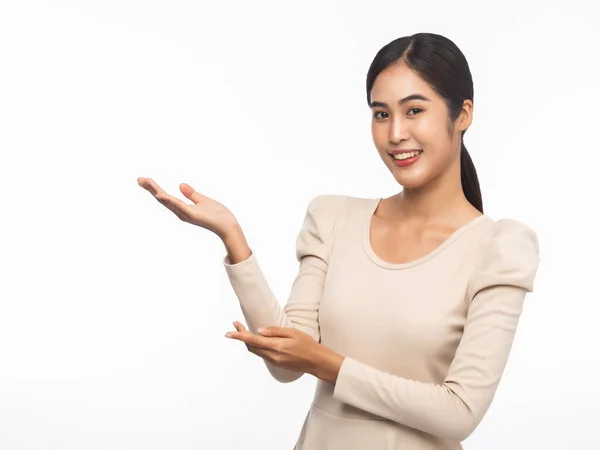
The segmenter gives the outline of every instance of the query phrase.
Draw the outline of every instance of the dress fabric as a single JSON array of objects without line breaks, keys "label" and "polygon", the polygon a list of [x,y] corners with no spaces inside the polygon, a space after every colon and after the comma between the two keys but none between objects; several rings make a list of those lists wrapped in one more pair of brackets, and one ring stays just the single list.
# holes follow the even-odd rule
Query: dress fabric
[{"label": "dress fabric", "polygon": [[[295,244],[299,271],[284,306],[275,298],[262,272],[255,252],[246,260],[231,265],[224,257],[224,267],[239,302],[249,330],[255,333],[262,326],[295,327],[309,334],[318,342],[345,357],[335,385],[318,380],[313,401],[300,430],[295,450],[423,450],[462,449],[461,442],[473,432],[490,406],[509,355],[527,292],[532,292],[539,261],[537,234],[524,223],[511,219],[494,220],[483,214],[454,232],[437,248],[421,258],[400,265],[384,261],[374,251],[370,243],[370,222],[382,198],[364,198],[339,195],[319,195],[310,201]],[[265,361],[268,371],[279,382],[292,382],[304,374],[276,367]]]}]

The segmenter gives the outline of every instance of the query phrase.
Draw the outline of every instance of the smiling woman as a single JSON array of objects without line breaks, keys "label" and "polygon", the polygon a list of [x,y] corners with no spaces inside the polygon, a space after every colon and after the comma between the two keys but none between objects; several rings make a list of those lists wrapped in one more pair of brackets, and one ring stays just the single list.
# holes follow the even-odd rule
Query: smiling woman
[{"label": "smiling woman", "polygon": [[141,178],[137,181],[182,220],[212,231],[221,238],[228,253],[222,261],[249,328],[237,322],[227,336],[245,343],[249,351],[262,358],[273,377],[282,382],[292,382],[307,372],[318,379],[315,395],[296,444],[296,450],[346,450],[385,449],[422,450],[461,449],[461,442],[475,430],[491,404],[509,355],[526,294],[532,291],[539,261],[537,234],[525,224],[511,219],[493,220],[484,214],[477,174],[462,139],[473,118],[473,85],[466,58],[452,41],[438,34],[422,33],[393,40],[378,52],[367,74],[367,101],[373,113],[371,127],[375,148],[402,190],[389,198],[368,198],[321,194],[310,201],[295,246],[300,269],[283,309],[273,294],[236,218],[225,206],[194,191],[184,182],[179,189],[194,205],[190,205],[165,193],[152,179]]},{"label": "smiling woman", "polygon": [[[450,176],[456,178],[453,170],[460,169],[460,179],[464,195],[477,210],[483,213],[483,205],[476,170],[463,141],[464,134],[472,121],[473,101],[474,92],[471,74],[465,57],[455,45],[441,36],[421,34],[413,36],[412,43],[406,37],[394,41],[381,49],[370,67],[367,77],[367,100],[373,112],[372,133],[375,144],[385,161],[389,166],[390,154],[395,156],[395,166],[406,167],[420,159],[421,163],[410,171],[393,171],[394,177],[405,189],[426,184],[445,172]],[[426,147],[428,152],[422,158],[409,152],[413,151],[422,153]]]}]

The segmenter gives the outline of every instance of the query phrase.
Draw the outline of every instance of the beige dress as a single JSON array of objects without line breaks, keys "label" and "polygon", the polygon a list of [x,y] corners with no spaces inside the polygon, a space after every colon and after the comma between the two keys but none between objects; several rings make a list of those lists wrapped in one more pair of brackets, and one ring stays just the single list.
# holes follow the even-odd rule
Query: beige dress
[{"label": "beige dress", "polygon": [[[394,265],[379,258],[370,245],[369,229],[372,216],[380,200],[337,195],[319,195],[310,202],[296,245],[300,269],[284,308],[277,301],[260,269],[255,252],[246,260],[232,265],[224,258],[224,265],[250,330],[256,333],[259,327],[272,325],[298,328],[345,358],[335,385],[318,380],[315,395],[296,444],[296,450],[421,450],[462,449],[461,442],[473,432],[490,406],[510,352],[526,293],[532,291],[539,260],[537,235],[523,223],[511,219],[493,220],[483,214],[457,230],[432,252],[412,262]],[[302,375],[265,363],[274,378],[282,382],[294,381]]]}]

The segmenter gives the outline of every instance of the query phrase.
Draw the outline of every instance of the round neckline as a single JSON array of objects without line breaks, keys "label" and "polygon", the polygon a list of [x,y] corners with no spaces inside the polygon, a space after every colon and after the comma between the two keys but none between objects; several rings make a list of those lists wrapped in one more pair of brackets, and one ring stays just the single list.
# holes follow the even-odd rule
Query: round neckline
[{"label": "round neckline", "polygon": [[388,269],[404,269],[419,265],[434,257],[448,247],[455,241],[465,232],[489,218],[485,214],[479,215],[461,227],[457,229],[446,238],[443,242],[430,252],[414,260],[403,263],[393,263],[384,260],[377,255],[372,247],[370,240],[370,232],[372,219],[376,210],[383,198],[375,198],[368,209],[363,224],[362,230],[363,238],[363,247],[366,253],[373,262],[382,267]]}]

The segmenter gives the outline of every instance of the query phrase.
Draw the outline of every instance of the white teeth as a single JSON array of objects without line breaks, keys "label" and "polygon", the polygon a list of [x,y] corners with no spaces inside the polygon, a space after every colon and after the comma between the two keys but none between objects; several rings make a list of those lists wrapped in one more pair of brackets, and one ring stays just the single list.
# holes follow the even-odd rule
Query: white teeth
[{"label": "white teeth", "polygon": [[395,155],[393,155],[396,160],[402,160],[410,158],[422,153],[422,151],[413,151],[415,152],[410,152],[402,153]]}]

